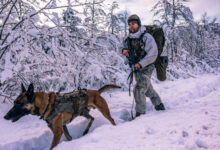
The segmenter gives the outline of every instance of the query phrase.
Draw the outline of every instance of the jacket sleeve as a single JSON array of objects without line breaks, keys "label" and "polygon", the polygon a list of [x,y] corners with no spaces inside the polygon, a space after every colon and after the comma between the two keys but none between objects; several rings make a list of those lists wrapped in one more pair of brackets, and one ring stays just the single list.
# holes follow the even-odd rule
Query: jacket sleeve
[{"label": "jacket sleeve", "polygon": [[144,49],[146,52],[147,53],[145,57],[140,60],[139,63],[142,67],[144,67],[150,64],[154,63],[155,59],[156,60],[158,53],[158,49],[155,41],[153,37],[153,36],[148,33],[146,33],[143,38],[143,39],[145,42],[145,47]]}]

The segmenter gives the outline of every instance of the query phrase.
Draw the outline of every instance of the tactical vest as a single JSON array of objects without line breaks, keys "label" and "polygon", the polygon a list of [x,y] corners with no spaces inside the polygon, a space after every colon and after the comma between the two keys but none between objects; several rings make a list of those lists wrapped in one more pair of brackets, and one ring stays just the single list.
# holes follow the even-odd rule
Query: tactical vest
[{"label": "tactical vest", "polygon": [[83,113],[83,111],[87,108],[88,102],[88,94],[86,89],[79,89],[81,90],[71,92],[69,93],[56,93],[56,97],[53,109],[49,116],[45,119],[45,120],[49,121],[53,119],[58,113],[63,112],[69,112],[73,114],[73,116],[71,120]]},{"label": "tactical vest", "polygon": [[128,37],[126,40],[126,42],[128,46],[129,51],[133,51],[133,53],[135,56],[134,55],[135,61],[135,63],[138,63],[141,59],[145,57],[147,53],[146,52],[144,49],[145,45],[145,42],[144,44],[142,37],[143,39],[143,36],[145,33],[144,34],[139,37],[141,38],[133,38],[135,39]]}]

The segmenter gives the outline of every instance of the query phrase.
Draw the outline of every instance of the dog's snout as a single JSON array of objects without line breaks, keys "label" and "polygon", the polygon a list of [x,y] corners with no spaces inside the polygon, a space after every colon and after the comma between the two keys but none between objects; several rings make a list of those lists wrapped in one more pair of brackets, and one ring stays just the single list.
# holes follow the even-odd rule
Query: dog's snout
[{"label": "dog's snout", "polygon": [[4,119],[9,120],[10,117],[7,113],[4,117]]}]

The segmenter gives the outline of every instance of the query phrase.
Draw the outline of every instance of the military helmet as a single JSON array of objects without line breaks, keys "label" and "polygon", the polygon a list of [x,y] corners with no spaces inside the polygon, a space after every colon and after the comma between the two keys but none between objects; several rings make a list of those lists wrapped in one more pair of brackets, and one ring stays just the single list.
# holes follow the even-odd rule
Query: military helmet
[{"label": "military helmet", "polygon": [[128,17],[128,24],[131,22],[137,22],[138,25],[141,26],[141,21],[139,17],[140,16],[138,16],[135,14],[134,14]]}]

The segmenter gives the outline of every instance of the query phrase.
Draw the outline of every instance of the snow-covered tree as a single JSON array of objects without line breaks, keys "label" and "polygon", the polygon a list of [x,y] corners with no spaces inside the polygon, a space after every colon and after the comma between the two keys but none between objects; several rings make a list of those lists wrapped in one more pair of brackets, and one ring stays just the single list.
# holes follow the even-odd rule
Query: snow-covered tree
[{"label": "snow-covered tree", "polygon": [[64,10],[63,17],[63,19],[65,23],[66,26],[70,32],[76,32],[78,31],[78,27],[76,26],[80,25],[81,21],[81,17],[80,19],[77,15],[78,12],[75,10],[71,8],[67,8],[65,12]]},{"label": "snow-covered tree", "polygon": [[118,14],[118,17],[121,21],[122,27],[122,31],[124,31],[124,36],[127,36],[127,32],[129,27],[128,28],[128,24],[127,21],[130,14],[127,9],[123,11]]},{"label": "snow-covered tree", "polygon": [[110,29],[112,34],[116,33],[114,32],[119,32],[120,28],[120,20],[118,16],[115,12],[116,9],[118,9],[118,4],[115,0],[110,6],[109,10],[108,10],[109,12],[106,17],[107,17],[107,24],[108,30]]},{"label": "snow-covered tree", "polygon": [[184,3],[190,1],[188,0],[159,0],[153,7],[151,11],[153,11],[155,16],[161,20],[154,20],[161,23],[161,25],[166,25],[174,27],[176,24],[187,23],[191,23],[192,20],[193,22],[193,16],[191,11],[189,7],[185,6]]},{"label": "snow-covered tree", "polygon": [[85,7],[84,10],[84,14],[86,17],[84,21],[84,25],[91,34],[91,37],[94,37],[94,33],[98,31],[104,27],[99,26],[104,22],[104,21],[106,14],[104,10],[103,5],[104,0],[91,0],[87,2]]},{"label": "snow-covered tree", "polygon": [[[4,22],[0,22],[1,24],[2,37],[0,42],[0,52],[1,56],[0,63],[0,98],[4,97],[8,100],[14,100],[20,89],[20,84],[21,82],[27,85],[31,82],[34,83],[36,91],[72,91],[78,87],[87,88],[99,88],[105,84],[117,84],[125,87],[126,83],[126,78],[121,78],[121,75],[126,76],[126,68],[123,62],[123,60],[117,52],[120,39],[114,36],[106,34],[101,37],[108,39],[108,44],[99,42],[101,39],[94,38],[94,39],[89,38],[85,32],[78,25],[78,13],[72,13],[72,10],[67,8],[73,7],[75,4],[65,6],[56,4],[55,1],[45,2],[45,6],[37,6],[37,4],[32,1],[34,3],[26,3],[25,12],[19,20],[18,15],[10,15],[6,25],[2,26]],[[11,7],[9,7],[4,9],[4,14],[8,14]],[[56,10],[61,8],[68,11],[66,14]],[[93,45],[85,45],[89,41],[93,41]],[[85,3],[81,3],[76,5],[82,7],[86,4]],[[72,24],[75,28],[68,28],[68,24]],[[8,6],[13,6],[13,4],[10,0]],[[38,16],[38,14],[43,14],[44,18]],[[15,13],[14,7],[11,12]],[[79,37],[77,41],[75,36]]]},{"label": "snow-covered tree", "polygon": [[[159,18],[160,20],[154,20],[154,22],[158,23],[162,26],[166,25],[167,26],[172,28],[172,35],[168,37],[171,38],[172,38],[170,46],[172,47],[171,56],[173,62],[174,54],[174,53],[177,54],[177,40],[175,34],[176,36],[176,31],[174,27],[178,24],[180,25],[183,24],[193,24],[193,16],[191,11],[190,8],[184,5],[185,2],[188,2],[188,0],[160,0],[153,6],[152,11],[154,12],[154,16]],[[163,21],[160,21],[161,19]]]}]

